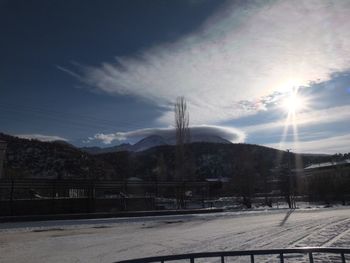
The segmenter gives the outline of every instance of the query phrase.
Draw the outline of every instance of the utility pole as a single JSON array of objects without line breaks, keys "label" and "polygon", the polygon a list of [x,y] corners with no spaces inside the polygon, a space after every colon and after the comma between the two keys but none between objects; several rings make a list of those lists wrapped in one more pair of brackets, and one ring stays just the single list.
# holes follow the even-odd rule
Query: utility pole
[{"label": "utility pole", "polygon": [[287,149],[288,159],[288,181],[289,179],[288,184],[289,197],[290,203],[290,208],[296,208],[294,193],[293,181],[291,169],[291,162],[290,158],[291,154],[291,149]]}]

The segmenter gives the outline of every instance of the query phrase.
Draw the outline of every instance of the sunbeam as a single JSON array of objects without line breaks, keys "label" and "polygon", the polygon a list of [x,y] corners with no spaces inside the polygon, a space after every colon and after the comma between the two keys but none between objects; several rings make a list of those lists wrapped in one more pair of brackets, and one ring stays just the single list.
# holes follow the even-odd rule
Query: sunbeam
[{"label": "sunbeam", "polygon": [[[279,145],[282,150],[286,139],[289,131],[293,132],[292,133],[293,141],[293,151],[298,151],[299,149],[298,123],[298,114],[310,108],[309,107],[309,99],[301,94],[298,88],[293,88],[285,97],[281,102],[280,108],[287,113],[286,120],[285,118],[284,126]],[[295,161],[295,168],[302,168],[302,160],[296,156]]]},{"label": "sunbeam", "polygon": [[298,92],[298,89],[294,88],[293,89],[288,96],[284,99],[283,103],[283,107],[288,113],[289,114],[294,115],[291,117],[295,116],[295,114],[305,109],[306,107],[306,102],[305,98],[301,96]]}]

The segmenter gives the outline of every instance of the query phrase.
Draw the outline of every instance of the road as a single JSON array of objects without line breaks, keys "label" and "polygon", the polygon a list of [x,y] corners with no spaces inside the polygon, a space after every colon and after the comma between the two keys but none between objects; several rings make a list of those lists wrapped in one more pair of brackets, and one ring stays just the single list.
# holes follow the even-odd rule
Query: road
[{"label": "road", "polygon": [[171,216],[139,218],[57,221],[14,223],[0,224],[0,262],[23,262],[27,263],[42,262],[113,262],[118,260],[156,255],[223,250],[239,250],[269,248],[286,248],[307,246],[350,247],[350,209],[329,208],[316,210],[296,210],[291,212],[287,210],[237,213],[231,212],[216,214]]}]

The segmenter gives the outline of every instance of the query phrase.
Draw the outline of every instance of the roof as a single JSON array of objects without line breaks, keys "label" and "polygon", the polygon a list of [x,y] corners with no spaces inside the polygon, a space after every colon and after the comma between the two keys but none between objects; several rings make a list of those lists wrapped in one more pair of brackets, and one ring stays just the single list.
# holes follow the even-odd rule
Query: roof
[{"label": "roof", "polygon": [[310,165],[305,168],[305,170],[319,169],[322,168],[328,168],[336,166],[349,165],[350,165],[350,159],[348,159],[346,160],[334,162],[327,162],[315,164]]}]

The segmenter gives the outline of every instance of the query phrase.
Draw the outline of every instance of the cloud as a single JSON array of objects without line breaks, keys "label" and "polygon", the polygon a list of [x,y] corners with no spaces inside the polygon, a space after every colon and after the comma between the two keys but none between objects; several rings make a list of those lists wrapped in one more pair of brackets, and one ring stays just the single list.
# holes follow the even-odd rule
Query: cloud
[{"label": "cloud", "polygon": [[[141,51],[137,55],[115,58],[115,63],[103,63],[99,66],[90,66],[82,67],[78,78],[90,86],[111,94],[131,95],[149,100],[168,109],[159,119],[159,123],[168,124],[173,122],[171,104],[177,96],[183,95],[188,99],[192,124],[215,123],[251,114],[264,108],[260,99],[276,91],[283,91],[293,86],[306,85],[311,81],[326,81],[332,73],[347,70],[350,65],[350,1],[319,1],[303,0],[295,1],[276,1],[241,1],[229,3],[207,20],[199,30],[183,37],[174,43],[163,43]],[[249,108],[241,101],[250,101]]]},{"label": "cloud", "polygon": [[54,136],[38,134],[17,134],[19,135],[14,135],[20,138],[29,139],[34,139],[45,142],[58,141],[68,141],[68,140],[62,137],[58,136]]},{"label": "cloud", "polygon": [[[340,106],[318,110],[310,111],[298,114],[295,120],[295,124],[298,126],[306,125],[310,126],[311,125],[325,124],[339,122],[344,122],[342,121],[348,122],[350,119],[350,108],[350,105]],[[247,126],[241,129],[248,133],[257,132],[267,130],[272,130],[278,128],[284,127],[286,124],[286,119],[282,119],[277,121],[255,125]]]},{"label": "cloud", "polygon": [[123,132],[117,132],[119,133],[106,134],[102,133],[98,133],[93,136],[94,137],[89,137],[88,140],[84,141],[85,143],[89,143],[92,141],[99,141],[103,143],[104,144],[110,144],[114,141],[118,141],[118,142],[122,141],[127,140],[127,136],[126,138]]},{"label": "cloud", "polygon": [[61,66],[57,65],[56,64],[56,68],[63,72],[68,74],[78,79],[80,79],[80,75],[74,72],[73,71]]},{"label": "cloud", "polygon": [[[158,135],[168,140],[175,139],[175,129],[170,127],[171,128],[148,128],[142,129],[126,132],[119,132],[110,134],[106,134],[100,133],[94,136],[89,138],[89,141],[100,141],[105,144],[109,144],[115,141],[119,142],[129,140],[137,139],[141,139],[148,136],[154,135]],[[216,126],[210,125],[201,125],[199,126],[194,126],[190,127],[191,136],[201,135],[202,136],[218,136],[224,139],[228,140],[232,142],[243,142],[245,139],[245,134],[237,129],[229,127]]]},{"label": "cloud", "polygon": [[330,137],[316,140],[304,141],[298,143],[290,142],[286,142],[266,144],[264,145],[266,146],[283,150],[288,149],[292,149],[293,152],[304,153],[325,153],[329,154],[340,153],[345,153],[350,152],[350,144],[349,146],[350,138],[350,134],[341,135],[332,137]]}]

